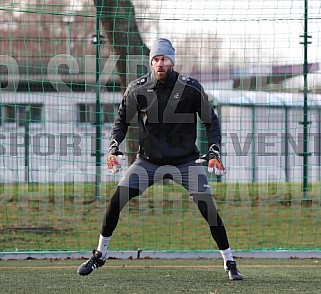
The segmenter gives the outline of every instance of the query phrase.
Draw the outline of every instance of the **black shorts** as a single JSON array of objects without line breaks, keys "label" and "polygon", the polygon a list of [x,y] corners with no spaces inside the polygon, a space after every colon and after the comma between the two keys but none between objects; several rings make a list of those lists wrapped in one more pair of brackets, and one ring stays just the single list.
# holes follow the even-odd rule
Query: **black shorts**
[{"label": "black shorts", "polygon": [[203,166],[193,161],[183,164],[174,166],[170,165],[160,165],[154,164],[143,158],[137,158],[133,164],[128,168],[121,178],[118,185],[138,189],[142,193],[150,186],[165,179],[171,179],[176,183],[181,185],[188,190],[190,195],[203,194],[211,195],[211,192],[207,175]]}]

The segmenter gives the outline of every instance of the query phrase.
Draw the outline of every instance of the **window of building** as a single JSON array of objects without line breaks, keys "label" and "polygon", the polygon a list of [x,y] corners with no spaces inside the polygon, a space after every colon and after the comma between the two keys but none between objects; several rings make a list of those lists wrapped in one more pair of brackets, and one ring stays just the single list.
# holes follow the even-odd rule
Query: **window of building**
[{"label": "window of building", "polygon": [[[78,121],[81,123],[89,123],[94,124],[96,121],[96,105],[94,104],[78,104]],[[102,123],[113,123],[114,121],[114,104],[110,103],[105,103],[103,104],[102,105]]]},{"label": "window of building", "polygon": [[4,104],[6,105],[2,105],[2,113],[1,111],[2,118],[2,122],[4,123],[17,124],[21,126],[25,125],[28,121],[31,123],[39,123],[41,122],[43,105],[41,104]]}]

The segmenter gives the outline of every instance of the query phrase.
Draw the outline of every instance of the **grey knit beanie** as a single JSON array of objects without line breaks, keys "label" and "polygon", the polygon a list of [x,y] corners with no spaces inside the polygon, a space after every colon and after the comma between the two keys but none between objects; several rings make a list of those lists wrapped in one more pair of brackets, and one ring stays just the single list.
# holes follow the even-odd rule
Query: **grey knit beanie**
[{"label": "grey knit beanie", "polygon": [[150,65],[152,61],[152,60],[155,56],[162,55],[168,58],[172,61],[173,65],[175,64],[175,50],[171,43],[168,39],[164,38],[158,38],[153,44],[150,51]]}]

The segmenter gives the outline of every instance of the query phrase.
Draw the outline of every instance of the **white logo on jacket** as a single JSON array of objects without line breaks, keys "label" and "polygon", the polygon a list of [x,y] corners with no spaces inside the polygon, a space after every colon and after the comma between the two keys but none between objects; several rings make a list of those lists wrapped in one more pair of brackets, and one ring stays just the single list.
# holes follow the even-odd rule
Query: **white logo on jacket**
[{"label": "white logo on jacket", "polygon": [[173,97],[176,99],[180,98],[179,97],[179,93],[176,93]]}]

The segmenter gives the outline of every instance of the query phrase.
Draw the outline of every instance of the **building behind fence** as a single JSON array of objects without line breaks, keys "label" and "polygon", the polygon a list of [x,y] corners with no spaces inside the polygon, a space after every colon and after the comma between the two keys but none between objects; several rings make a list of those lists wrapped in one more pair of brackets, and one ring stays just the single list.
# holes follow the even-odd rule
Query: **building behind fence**
[{"label": "building behind fence", "polygon": [[[21,93],[7,92],[1,95],[1,127],[0,144],[2,176],[6,181],[21,182],[48,182],[61,181],[60,172],[64,171],[67,175],[62,181],[94,182],[95,172],[96,135],[95,130],[95,92],[39,92]],[[211,90],[207,89],[220,118],[222,133],[222,157],[229,171],[222,180],[229,182],[269,182],[280,181],[301,182],[302,174],[303,133],[302,128],[303,113],[301,93],[292,93],[224,90]],[[321,95],[314,94],[310,96],[309,113],[309,152],[310,181],[320,181],[321,174],[320,149],[320,135]],[[101,92],[102,112],[102,145],[103,154],[102,181],[116,180],[108,172],[105,163],[111,128],[117,109],[122,97],[120,92]],[[199,134],[197,144],[201,152],[206,152],[207,147],[205,130],[199,123]],[[124,142],[121,148],[126,149]]]}]

